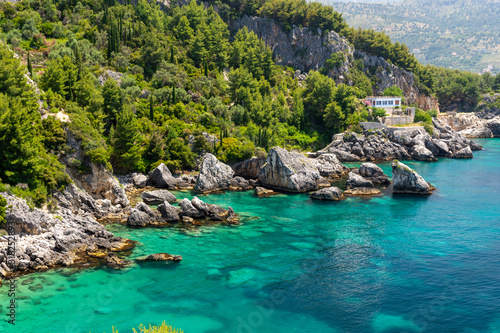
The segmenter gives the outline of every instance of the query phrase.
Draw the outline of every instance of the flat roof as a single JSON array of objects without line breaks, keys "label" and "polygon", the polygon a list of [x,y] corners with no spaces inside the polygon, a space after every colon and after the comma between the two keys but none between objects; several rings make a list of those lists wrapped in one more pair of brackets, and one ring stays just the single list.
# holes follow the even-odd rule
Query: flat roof
[{"label": "flat roof", "polygon": [[365,98],[368,99],[378,99],[378,98],[382,99],[393,98],[400,99],[403,97],[395,96],[369,96]]}]

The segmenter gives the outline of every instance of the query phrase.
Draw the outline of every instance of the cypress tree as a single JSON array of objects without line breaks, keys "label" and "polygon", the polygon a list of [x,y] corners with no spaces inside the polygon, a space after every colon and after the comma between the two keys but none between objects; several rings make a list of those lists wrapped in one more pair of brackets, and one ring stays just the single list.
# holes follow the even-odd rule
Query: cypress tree
[{"label": "cypress tree", "polygon": [[154,111],[153,100],[153,96],[154,95],[150,94],[150,120],[153,121],[154,121]]},{"label": "cypress tree", "polygon": [[173,85],[172,96],[172,104],[176,105],[174,104],[176,104],[176,99],[175,88],[175,84]]},{"label": "cypress tree", "polygon": [[174,63],[174,52],[173,45],[171,45],[170,52],[170,62],[173,63]]},{"label": "cypress tree", "polygon": [[204,74],[207,78],[208,76],[208,65],[205,57],[204,62]]},{"label": "cypress tree", "polygon": [[31,77],[33,77],[33,70],[31,61],[30,57],[30,53],[28,49],[27,60],[27,64],[28,70],[30,74]]}]

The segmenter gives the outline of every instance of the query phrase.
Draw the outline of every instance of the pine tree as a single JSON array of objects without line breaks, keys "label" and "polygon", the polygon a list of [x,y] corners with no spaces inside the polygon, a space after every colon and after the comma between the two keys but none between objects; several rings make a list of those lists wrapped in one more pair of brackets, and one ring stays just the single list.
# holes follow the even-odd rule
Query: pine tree
[{"label": "pine tree", "polygon": [[136,170],[141,172],[144,171],[144,165],[142,159],[141,134],[138,121],[131,109],[127,107],[118,115],[117,124],[113,136],[114,139],[113,144],[112,160],[115,171],[119,173],[125,173]]}]

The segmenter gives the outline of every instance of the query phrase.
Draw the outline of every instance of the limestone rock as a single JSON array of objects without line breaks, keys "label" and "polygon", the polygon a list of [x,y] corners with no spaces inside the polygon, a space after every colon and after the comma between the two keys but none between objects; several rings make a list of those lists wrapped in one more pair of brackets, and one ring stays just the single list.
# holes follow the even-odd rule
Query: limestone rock
[{"label": "limestone rock", "polygon": [[288,151],[279,147],[274,147],[269,152],[267,159],[267,163],[260,169],[258,177],[260,184],[266,187],[292,192],[305,192],[318,189],[318,183],[322,177],[314,164],[310,159],[300,153]]},{"label": "limestone rock", "polygon": [[178,222],[180,219],[180,215],[179,217],[180,210],[177,208],[173,206],[167,201],[166,201],[159,205],[157,209],[163,219],[167,222]]},{"label": "limestone rock", "polygon": [[358,187],[356,188],[346,189],[348,190],[344,191],[344,194],[348,195],[357,196],[374,195],[382,193],[377,189],[376,188],[364,187]]},{"label": "limestone rock", "polygon": [[140,261],[171,261],[178,262],[182,261],[182,256],[178,255],[171,255],[167,253],[156,253],[146,256],[140,257],[135,260]]},{"label": "limestone rock", "polygon": [[232,178],[230,184],[230,189],[233,190],[240,191],[244,191],[252,189],[253,187],[248,180],[247,180],[242,177],[237,176],[237,177]]},{"label": "limestone rock", "polygon": [[266,163],[266,159],[262,158],[252,157],[252,158],[235,164],[230,167],[235,171],[234,176],[238,176],[242,177],[246,179],[258,179],[258,173],[261,167]]},{"label": "limestone rock", "polygon": [[372,183],[385,185],[386,184],[390,184],[390,182],[388,176],[384,174],[382,169],[378,166],[376,164],[367,162],[368,163],[362,163],[359,169],[359,174],[366,179],[372,181]]},{"label": "limestone rock", "polygon": [[421,194],[431,194],[434,188],[428,183],[416,172],[410,168],[406,165],[396,160],[392,161],[393,189],[393,193]]},{"label": "limestone rock", "polygon": [[164,163],[162,163],[148,174],[148,175],[153,184],[157,187],[162,188],[175,189],[177,186],[179,180],[173,177],[169,169],[166,167]]},{"label": "limestone rock", "polygon": [[473,154],[471,148],[468,146],[453,154],[451,157],[453,158],[460,159],[468,159],[473,158]]},{"label": "limestone rock", "polygon": [[346,183],[346,188],[349,189],[364,187],[369,188],[374,188],[374,186],[372,182],[353,172],[349,172],[348,177],[348,179]]},{"label": "limestone rock", "polygon": [[197,180],[195,185],[194,190],[199,193],[208,193],[216,191],[225,190],[229,189],[231,180],[233,177],[234,171],[227,165],[219,161],[214,155],[210,154],[205,154],[203,160]]},{"label": "limestone rock", "polygon": [[255,189],[255,194],[260,197],[260,196],[264,196],[269,195],[276,194],[276,192],[272,190],[264,188],[264,187],[257,186]]},{"label": "limestone rock", "polygon": [[142,198],[145,203],[149,205],[155,205],[163,203],[165,201],[170,202],[168,203],[173,203],[177,201],[177,199],[174,194],[173,194],[167,190],[155,190],[153,191],[144,191],[142,194]]},{"label": "limestone rock", "polygon": [[342,191],[337,187],[331,187],[327,188],[324,188],[320,190],[313,192],[310,197],[313,199],[317,200],[336,201],[342,200],[344,197]]},{"label": "limestone rock", "polygon": [[340,163],[340,162],[335,154],[327,153],[322,154],[313,160],[316,162],[316,166],[321,176],[326,177],[338,177],[344,174],[348,173],[349,169]]},{"label": "limestone rock", "polygon": [[202,212],[195,208],[191,202],[188,199],[184,198],[184,199],[180,201],[179,206],[181,207],[183,216],[196,217],[202,217],[204,216],[203,212]]},{"label": "limestone rock", "polygon": [[148,181],[148,177],[142,174],[138,173],[137,173],[133,175],[133,181],[136,187],[137,186],[139,188],[144,188],[146,185]]},{"label": "limestone rock", "polygon": [[420,144],[414,146],[413,149],[412,157],[417,160],[424,161],[435,161],[437,160],[434,156],[432,152],[424,146]]},{"label": "limestone rock", "polygon": [[136,207],[132,209],[127,222],[128,226],[141,226],[141,227],[153,225],[160,225],[162,222],[160,216],[155,213],[148,205],[143,202],[138,202]]}]

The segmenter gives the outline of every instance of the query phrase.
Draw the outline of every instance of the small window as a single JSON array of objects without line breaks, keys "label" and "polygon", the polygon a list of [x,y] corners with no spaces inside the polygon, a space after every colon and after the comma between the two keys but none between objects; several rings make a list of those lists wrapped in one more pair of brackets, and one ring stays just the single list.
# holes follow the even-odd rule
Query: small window
[{"label": "small window", "polygon": [[399,100],[395,100],[395,105],[398,105],[399,107]]}]

